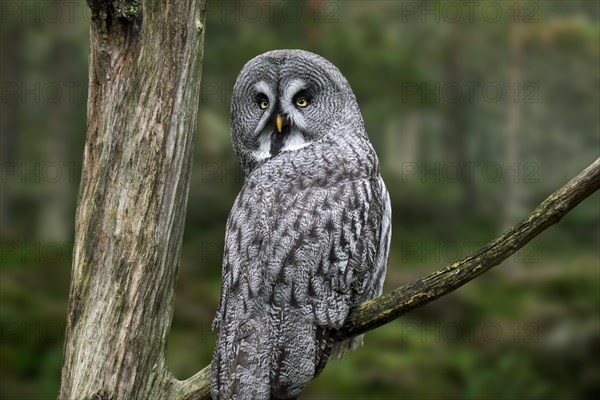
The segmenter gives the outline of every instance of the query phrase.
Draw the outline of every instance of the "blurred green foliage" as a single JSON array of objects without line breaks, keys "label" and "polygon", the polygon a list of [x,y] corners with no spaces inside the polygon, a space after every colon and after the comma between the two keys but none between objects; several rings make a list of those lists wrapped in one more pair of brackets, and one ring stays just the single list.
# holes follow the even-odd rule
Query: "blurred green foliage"
[{"label": "blurred green foliage", "polygon": [[[323,55],[340,68],[355,91],[370,136],[378,153],[393,202],[393,244],[386,289],[397,287],[471,253],[527,214],[536,204],[600,155],[600,50],[599,1],[314,1],[302,2],[266,1],[208,2],[201,102],[195,144],[195,157],[173,323],[169,341],[168,362],[177,378],[184,379],[209,363],[214,340],[210,325],[220,292],[220,267],[225,221],[243,179],[229,142],[229,104],[234,80],[245,62],[259,53],[278,48],[303,48]],[[600,394],[600,254],[600,199],[597,193],[501,266],[457,291],[366,335],[364,346],[341,361],[333,361],[307,389],[303,398],[477,398],[597,398]],[[86,126],[87,55],[89,12],[83,2],[4,1],[1,11],[2,76],[0,241],[0,399],[55,399],[59,383],[73,236],[73,223]]]}]

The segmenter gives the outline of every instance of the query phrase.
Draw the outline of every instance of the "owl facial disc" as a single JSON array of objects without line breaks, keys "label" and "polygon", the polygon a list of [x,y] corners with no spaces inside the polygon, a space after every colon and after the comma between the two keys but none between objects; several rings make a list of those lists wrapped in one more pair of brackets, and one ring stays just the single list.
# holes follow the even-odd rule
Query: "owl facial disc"
[{"label": "owl facial disc", "polygon": [[248,62],[241,71],[236,82],[232,99],[232,139],[234,148],[246,174],[250,172],[259,165],[283,153],[296,151],[317,142],[332,132],[340,116],[355,105],[355,99],[347,82],[336,67],[320,56],[299,50],[269,52],[256,57]]}]

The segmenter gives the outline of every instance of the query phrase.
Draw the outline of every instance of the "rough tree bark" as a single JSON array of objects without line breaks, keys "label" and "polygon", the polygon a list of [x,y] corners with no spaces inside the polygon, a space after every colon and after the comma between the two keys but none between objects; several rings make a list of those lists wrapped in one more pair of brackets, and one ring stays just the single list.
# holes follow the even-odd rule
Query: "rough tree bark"
[{"label": "rough tree bark", "polygon": [[205,2],[194,0],[162,1],[155,0],[88,0],[92,12],[89,66],[88,125],[76,220],[75,242],[60,394],[59,399],[168,399],[176,384],[165,364],[166,343],[172,316],[175,288],[192,161],[193,136],[199,99],[205,11]]},{"label": "rough tree bark", "polygon": [[[76,221],[76,233],[60,399],[209,399],[210,365],[186,381],[178,381],[172,377],[165,363],[166,342],[173,311],[174,294],[192,160],[192,141],[199,95],[205,3],[193,0],[89,1],[92,12],[88,112],[88,129]],[[430,275],[357,307],[337,334],[339,341],[384,324],[459,287],[504,260],[598,189],[600,185],[600,158],[565,186],[547,199],[527,218],[475,254]]]}]

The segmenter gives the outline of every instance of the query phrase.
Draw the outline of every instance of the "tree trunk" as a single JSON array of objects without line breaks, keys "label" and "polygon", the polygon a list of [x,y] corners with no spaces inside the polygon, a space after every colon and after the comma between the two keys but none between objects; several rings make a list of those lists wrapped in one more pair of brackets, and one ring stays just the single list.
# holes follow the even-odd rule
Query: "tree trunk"
[{"label": "tree trunk", "polygon": [[199,99],[205,8],[205,2],[192,0],[164,1],[88,1],[92,12],[89,66],[88,127],[78,204],[69,307],[59,399],[166,399],[171,397],[177,383],[165,365],[166,344],[173,311],[175,282],[177,274],[192,161],[192,145]]}]

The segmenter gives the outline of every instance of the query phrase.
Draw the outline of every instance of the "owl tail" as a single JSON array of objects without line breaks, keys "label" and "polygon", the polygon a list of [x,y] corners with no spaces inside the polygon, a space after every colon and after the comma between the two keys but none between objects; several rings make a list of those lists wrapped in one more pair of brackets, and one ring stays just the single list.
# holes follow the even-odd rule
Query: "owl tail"
[{"label": "owl tail", "polygon": [[270,399],[268,356],[269,350],[264,348],[265,346],[263,338],[267,337],[263,331],[266,326],[251,319],[238,326],[222,323],[213,355],[211,378],[211,395],[213,399],[237,399],[241,400],[250,399]]},{"label": "owl tail", "polygon": [[337,343],[332,346],[331,355],[330,357],[333,359],[341,359],[346,352],[352,351],[359,347],[363,345],[363,335],[359,335],[359,336]]}]

